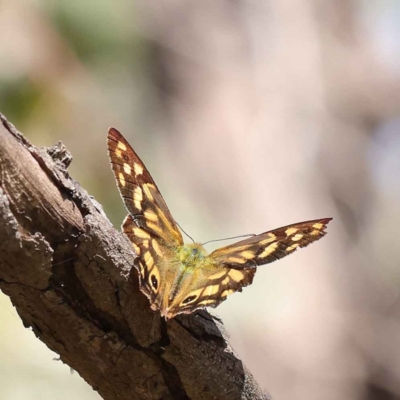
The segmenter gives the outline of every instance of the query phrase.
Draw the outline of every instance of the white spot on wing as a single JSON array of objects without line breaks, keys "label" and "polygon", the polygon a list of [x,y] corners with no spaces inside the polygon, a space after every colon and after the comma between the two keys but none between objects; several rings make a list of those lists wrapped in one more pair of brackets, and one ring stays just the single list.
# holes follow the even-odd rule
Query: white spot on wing
[{"label": "white spot on wing", "polygon": [[302,239],[304,235],[299,233],[295,235],[290,239],[293,241],[298,241]]},{"label": "white spot on wing", "polygon": [[135,175],[139,175],[143,174],[143,168],[140,164],[136,163],[134,163],[134,169]]},{"label": "white spot on wing", "polygon": [[124,187],[126,184],[126,182],[123,174],[120,172],[118,176],[118,177],[120,184]]},{"label": "white spot on wing", "polygon": [[285,231],[285,233],[288,237],[289,236],[297,232],[298,230],[297,228],[289,227],[291,228],[287,228]]},{"label": "white spot on wing", "polygon": [[124,163],[123,167],[124,171],[127,175],[130,175],[131,173],[131,168],[129,164],[125,163]]},{"label": "white spot on wing", "polygon": [[126,145],[122,142],[120,140],[117,145],[118,148],[124,151],[128,150],[127,149]]}]

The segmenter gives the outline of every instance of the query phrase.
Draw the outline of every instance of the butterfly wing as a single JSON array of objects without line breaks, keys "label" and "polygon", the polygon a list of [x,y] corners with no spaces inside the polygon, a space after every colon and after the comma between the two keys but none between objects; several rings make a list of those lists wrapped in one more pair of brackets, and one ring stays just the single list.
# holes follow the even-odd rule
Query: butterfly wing
[{"label": "butterfly wing", "polygon": [[108,148],[112,169],[114,173],[120,193],[129,214],[125,219],[121,228],[130,240],[137,256],[135,264],[140,276],[140,289],[149,299],[153,309],[157,309],[160,305],[160,299],[165,290],[165,286],[169,280],[167,275],[172,273],[168,261],[173,255],[175,249],[183,244],[182,236],[163,198],[150,174],[141,160],[120,132],[111,127],[108,134]]},{"label": "butterfly wing", "polygon": [[120,132],[110,127],[108,135],[108,149],[112,167],[122,199],[133,220],[138,227],[159,238],[164,244],[175,245],[182,245],[183,241],[182,236],[161,194],[151,176],[141,160]]},{"label": "butterfly wing", "polygon": [[171,318],[178,314],[185,313],[191,313],[198,309],[206,307],[215,307],[225,300],[229,294],[237,291],[241,291],[243,286],[251,284],[256,271],[255,267],[244,270],[235,269],[223,264],[211,264],[204,268],[196,268],[193,272],[193,277],[182,289],[173,300],[167,318]]},{"label": "butterfly wing", "polygon": [[298,248],[304,247],[321,238],[326,234],[325,230],[331,218],[326,218],[293,224],[260,234],[214,251],[208,257],[207,265],[203,268],[199,268],[194,272],[196,276],[174,300],[170,313],[170,317],[183,313],[190,313],[200,308],[206,307],[216,307],[231,294],[252,283],[256,269],[260,265],[269,263],[291,254]]},{"label": "butterfly wing", "polygon": [[260,234],[216,250],[209,255],[216,263],[225,265],[231,268],[240,269],[248,269],[254,268],[260,265],[266,264],[282,258],[290,254],[298,248],[306,247],[313,242],[320,239],[326,234],[325,230],[331,218],[307,221],[290,225]]},{"label": "butterfly wing", "polygon": [[168,277],[171,273],[171,268],[169,268],[169,261],[173,256],[173,249],[165,245],[162,239],[150,233],[146,230],[137,226],[131,215],[128,215],[125,219],[122,226],[123,231],[130,240],[135,252],[137,256],[135,260],[135,266],[139,273],[139,279],[140,289],[150,301],[150,305],[153,310],[160,309],[165,298],[169,281]]},{"label": "butterfly wing", "polygon": [[[213,284],[219,284],[218,295],[212,298],[217,305],[220,302],[218,296],[224,299],[230,294],[237,291],[241,291],[244,286],[251,284],[256,271],[256,267],[275,261],[293,253],[298,248],[305,247],[321,238],[326,234],[325,230],[331,218],[326,218],[293,224],[260,234],[216,250],[209,255],[213,263],[221,269],[221,273],[213,278],[218,277],[218,282]],[[212,306],[210,297],[207,304]]]}]

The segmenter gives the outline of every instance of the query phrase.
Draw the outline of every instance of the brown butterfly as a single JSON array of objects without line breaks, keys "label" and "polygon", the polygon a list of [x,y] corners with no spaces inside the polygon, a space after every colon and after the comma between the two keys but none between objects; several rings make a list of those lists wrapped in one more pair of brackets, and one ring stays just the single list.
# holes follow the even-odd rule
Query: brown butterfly
[{"label": "brown butterfly", "polygon": [[216,250],[209,254],[201,244],[185,244],[179,229],[154,181],[143,163],[124,137],[115,128],[110,128],[108,135],[108,148],[112,167],[119,190],[129,214],[125,219],[122,226],[124,232],[130,240],[137,257],[135,262],[140,278],[140,290],[148,297],[153,310],[159,310],[167,320],[181,313],[189,313],[207,306],[215,307],[233,293],[252,283],[257,267],[274,261],[292,253],[298,248],[304,247],[324,236],[326,227],[331,218],[308,221],[290,225],[257,235]]}]

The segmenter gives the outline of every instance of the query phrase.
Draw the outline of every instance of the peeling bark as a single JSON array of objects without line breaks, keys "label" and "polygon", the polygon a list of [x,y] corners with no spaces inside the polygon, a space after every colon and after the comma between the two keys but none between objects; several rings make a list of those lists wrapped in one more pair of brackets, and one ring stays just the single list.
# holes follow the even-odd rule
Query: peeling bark
[{"label": "peeling bark", "polygon": [[59,354],[62,361],[78,372],[105,399],[268,399],[230,347],[220,321],[205,311],[179,316],[167,322],[151,311],[147,299],[139,292],[137,272],[133,266],[134,255],[128,239],[114,229],[99,205],[68,175],[67,168],[72,158],[61,142],[49,149],[36,149],[1,115],[0,139],[0,289],[9,296],[25,326],[32,328],[35,335],[51,349]]}]

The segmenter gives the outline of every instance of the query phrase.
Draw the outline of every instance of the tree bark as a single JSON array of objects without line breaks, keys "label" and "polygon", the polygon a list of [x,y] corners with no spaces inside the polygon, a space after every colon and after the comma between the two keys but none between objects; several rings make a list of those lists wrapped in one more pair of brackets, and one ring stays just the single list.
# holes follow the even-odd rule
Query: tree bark
[{"label": "tree bark", "polygon": [[105,399],[268,399],[230,347],[220,321],[205,311],[177,317],[167,322],[151,311],[147,299],[139,292],[137,272],[133,266],[134,254],[127,238],[113,228],[99,204],[68,175],[67,168],[72,158],[61,142],[49,149],[38,149],[32,146],[0,113],[0,289],[9,296],[25,326],[32,328],[36,336],[60,356],[61,360],[75,370]]}]

